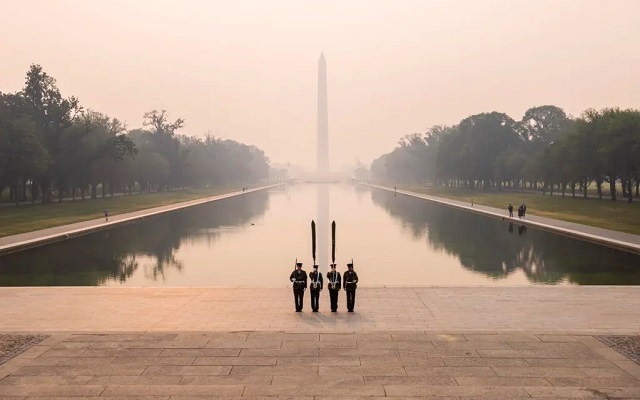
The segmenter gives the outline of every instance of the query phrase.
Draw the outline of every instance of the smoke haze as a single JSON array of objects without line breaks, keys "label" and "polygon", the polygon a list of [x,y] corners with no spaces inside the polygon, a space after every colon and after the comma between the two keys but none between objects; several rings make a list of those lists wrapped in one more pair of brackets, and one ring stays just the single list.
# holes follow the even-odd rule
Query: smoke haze
[{"label": "smoke haze", "polygon": [[317,60],[322,51],[327,58],[330,166],[334,169],[358,159],[366,163],[392,149],[400,136],[422,131],[434,124],[454,124],[470,114],[496,110],[518,119],[527,108],[552,103],[575,115],[590,107],[640,107],[640,46],[639,1],[506,0],[502,1],[222,1],[0,1],[0,91],[9,92],[21,89],[29,64],[37,63],[57,79],[64,96],[77,95],[83,105],[125,120],[130,128],[141,126],[144,111],[166,108],[172,117],[186,118],[185,134],[203,135],[208,132],[260,147],[275,161],[315,167],[317,91]]}]

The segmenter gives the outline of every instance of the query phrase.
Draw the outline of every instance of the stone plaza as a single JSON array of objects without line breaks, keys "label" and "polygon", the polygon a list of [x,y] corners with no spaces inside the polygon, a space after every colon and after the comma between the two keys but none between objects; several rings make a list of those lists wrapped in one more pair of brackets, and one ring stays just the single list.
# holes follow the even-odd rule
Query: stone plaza
[{"label": "stone plaza", "polygon": [[311,313],[307,304],[303,313],[293,313],[289,288],[87,288],[0,288],[0,319],[3,332],[46,334],[48,338],[0,366],[0,398],[141,398],[150,399],[201,398],[322,399],[368,397],[462,399],[577,398],[640,398],[640,366],[597,340],[596,335],[633,334],[640,332],[640,288],[631,287],[391,288],[359,288],[355,313],[329,313],[324,294],[320,313]]}]

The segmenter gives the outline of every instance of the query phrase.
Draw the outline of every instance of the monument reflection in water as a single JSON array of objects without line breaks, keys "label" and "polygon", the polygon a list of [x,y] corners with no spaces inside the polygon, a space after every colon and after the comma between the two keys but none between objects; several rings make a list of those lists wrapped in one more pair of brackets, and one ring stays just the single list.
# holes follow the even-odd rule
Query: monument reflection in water
[{"label": "monument reflection in water", "polygon": [[290,286],[288,278],[297,256],[309,273],[312,269],[310,220],[315,218],[318,231],[318,263],[324,275],[330,260],[330,222],[335,219],[337,225],[336,262],[342,274],[352,256],[360,279],[359,286],[418,286],[439,285],[462,286],[505,286],[539,284],[570,285],[587,285],[640,284],[640,256],[530,228],[525,231],[516,224],[461,211],[406,196],[367,187],[342,184],[300,184],[252,193],[152,218],[113,229],[6,256],[0,258],[0,286],[64,286],[68,285],[155,286]]},{"label": "monument reflection in water", "polygon": [[[325,277],[328,270],[328,266],[330,262],[330,230],[329,185],[325,184],[320,184],[316,186],[317,199],[316,197],[317,209],[317,217],[316,221],[317,229],[317,259],[316,261],[319,266],[318,271]],[[312,272],[311,266],[307,272]]]}]

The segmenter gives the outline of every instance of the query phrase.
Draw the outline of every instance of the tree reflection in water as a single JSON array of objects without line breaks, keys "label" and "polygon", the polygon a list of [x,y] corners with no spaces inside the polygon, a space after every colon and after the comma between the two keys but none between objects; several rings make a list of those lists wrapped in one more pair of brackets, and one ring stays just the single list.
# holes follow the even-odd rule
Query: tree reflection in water
[{"label": "tree reflection in water", "polygon": [[513,223],[458,210],[403,195],[396,196],[391,192],[373,189],[371,193],[373,203],[385,209],[387,213],[401,222],[401,226],[415,239],[425,238],[429,246],[457,257],[465,268],[495,279],[504,278],[518,269],[522,269],[529,280],[535,283],[553,284],[565,281],[581,285],[640,285],[640,255],[621,251],[523,226],[516,221]]},{"label": "tree reflection in water", "polygon": [[235,197],[139,221],[109,230],[21,252],[0,257],[0,286],[91,286],[104,284],[108,281],[126,282],[143,264],[145,278],[153,280],[165,279],[166,272],[170,269],[182,271],[185,266],[174,256],[183,241],[206,241],[210,247],[222,235],[221,228],[240,226],[263,214],[267,211],[269,194],[266,190],[248,194],[241,198]]}]

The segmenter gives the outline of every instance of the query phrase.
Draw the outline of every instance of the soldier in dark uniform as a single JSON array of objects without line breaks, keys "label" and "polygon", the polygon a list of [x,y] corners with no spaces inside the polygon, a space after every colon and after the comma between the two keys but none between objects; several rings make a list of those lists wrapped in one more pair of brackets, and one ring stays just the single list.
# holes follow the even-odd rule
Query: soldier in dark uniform
[{"label": "soldier in dark uniform", "polygon": [[296,311],[297,312],[301,312],[303,308],[304,293],[307,287],[307,274],[302,268],[302,263],[298,262],[296,265],[296,269],[291,273],[290,278],[291,282],[293,282],[293,289]]},{"label": "soldier in dark uniform", "polygon": [[319,300],[320,292],[323,288],[323,279],[322,275],[318,271],[318,265],[313,265],[314,271],[309,274],[309,278],[311,281],[310,285],[311,299],[311,306],[313,312],[318,312],[319,306]]},{"label": "soldier in dark uniform", "polygon": [[330,296],[331,308],[331,312],[336,312],[338,305],[338,294],[340,290],[341,286],[341,277],[340,273],[336,269],[336,264],[331,264],[331,271],[327,272],[327,276],[328,286]]},{"label": "soldier in dark uniform", "polygon": [[355,304],[356,291],[358,279],[357,273],[353,269],[353,263],[347,263],[348,270],[343,274],[343,286],[346,292],[347,300],[347,306],[348,312],[353,312]]}]

